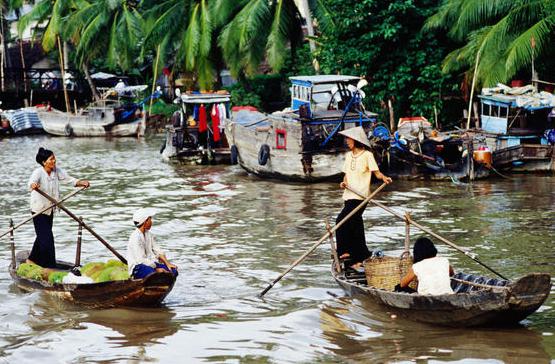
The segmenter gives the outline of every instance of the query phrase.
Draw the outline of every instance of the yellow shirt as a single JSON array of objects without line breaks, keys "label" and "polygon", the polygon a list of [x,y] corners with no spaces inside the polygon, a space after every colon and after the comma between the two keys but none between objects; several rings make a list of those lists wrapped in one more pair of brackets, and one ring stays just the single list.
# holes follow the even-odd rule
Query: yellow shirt
[{"label": "yellow shirt", "polygon": [[[378,166],[372,153],[365,149],[363,152],[355,156],[351,150],[346,155],[343,171],[345,173],[347,185],[356,191],[368,196],[370,192],[370,186],[372,173],[379,170]],[[346,189],[345,188],[343,195],[343,199],[346,200],[354,199],[363,200],[364,198]]]}]

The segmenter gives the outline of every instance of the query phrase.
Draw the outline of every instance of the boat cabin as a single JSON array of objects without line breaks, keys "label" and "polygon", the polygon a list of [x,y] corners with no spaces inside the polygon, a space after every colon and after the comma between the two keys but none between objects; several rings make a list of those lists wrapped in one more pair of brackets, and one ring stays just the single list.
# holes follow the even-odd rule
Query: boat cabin
[{"label": "boat cabin", "polygon": [[[553,167],[550,161],[553,155],[553,150],[548,135],[551,130],[555,129],[555,115],[553,111],[555,107],[555,95],[547,92],[537,92],[536,88],[531,85],[513,88],[503,85],[497,87],[483,90],[479,97],[481,102],[481,129],[484,133],[487,146],[494,152],[494,164],[502,165],[523,166],[527,160],[537,160],[532,164],[538,164],[537,159],[545,159],[545,168],[552,171]],[[495,162],[495,155],[496,151],[498,155],[498,163]],[[501,157],[502,152],[505,156]]]},{"label": "boat cabin", "polygon": [[230,114],[231,95],[226,91],[219,91],[210,93],[190,92],[182,93],[176,90],[177,98],[173,101],[181,107],[172,117],[172,124],[166,127],[166,145],[162,152],[164,159],[182,159],[199,164],[222,163],[229,163],[229,145],[225,136],[225,126]]}]

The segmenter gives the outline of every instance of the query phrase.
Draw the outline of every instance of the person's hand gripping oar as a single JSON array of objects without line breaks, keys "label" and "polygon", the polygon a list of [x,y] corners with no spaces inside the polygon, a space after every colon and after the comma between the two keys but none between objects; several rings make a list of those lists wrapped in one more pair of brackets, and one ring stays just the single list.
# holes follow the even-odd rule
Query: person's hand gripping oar
[{"label": "person's hand gripping oar", "polygon": [[85,223],[69,210],[58,201],[39,188],[34,189],[44,197],[55,204],[68,215],[80,224],[96,238],[121,261],[125,264],[127,264],[127,260],[120,254],[104,239],[99,235],[89,226]]},{"label": "person's hand gripping oar", "polygon": [[296,266],[300,263],[321,244],[340,227],[358,211],[362,208],[378,193],[388,184],[384,183],[373,192],[367,197],[354,209],[331,229],[327,232],[299,258],[280,275],[269,284],[259,295],[259,297],[263,297],[271,288]]}]

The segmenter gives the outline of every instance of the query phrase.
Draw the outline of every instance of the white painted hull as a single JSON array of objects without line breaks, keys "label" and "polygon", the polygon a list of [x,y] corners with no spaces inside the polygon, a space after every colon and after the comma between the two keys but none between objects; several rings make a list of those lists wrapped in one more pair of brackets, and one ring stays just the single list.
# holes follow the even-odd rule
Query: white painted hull
[{"label": "white painted hull", "polygon": [[63,112],[56,110],[49,111],[39,110],[38,113],[40,119],[46,132],[53,135],[60,136],[91,137],[98,137],[109,136],[113,137],[140,136],[144,135],[146,125],[145,116],[130,122],[113,125],[114,120],[113,111],[108,110],[102,115],[76,115]]},{"label": "white painted hull", "polygon": [[[299,121],[266,115],[267,121],[261,126],[248,126],[233,121],[227,124],[226,132],[230,146],[235,145],[238,153],[237,157],[239,165],[249,172],[264,177],[277,178],[295,181],[313,182],[340,178],[345,156],[345,150],[337,151],[327,151],[310,155],[312,159],[310,164],[303,163],[302,142],[302,127]],[[270,151],[268,161],[263,165],[259,163],[259,152],[263,144],[268,145]],[[276,130],[286,131],[286,148],[278,148],[276,136]]]}]

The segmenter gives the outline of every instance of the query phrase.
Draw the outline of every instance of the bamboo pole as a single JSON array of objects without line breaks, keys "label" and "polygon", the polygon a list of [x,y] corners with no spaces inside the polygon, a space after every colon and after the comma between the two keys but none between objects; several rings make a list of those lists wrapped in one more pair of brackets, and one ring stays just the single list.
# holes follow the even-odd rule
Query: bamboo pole
[{"label": "bamboo pole", "polygon": [[329,235],[329,239],[333,258],[336,272],[340,272],[341,268],[338,256],[337,251],[336,245],[333,238],[333,234],[331,232],[331,227],[328,220],[326,219],[325,223],[326,227],[327,232],[328,231]]},{"label": "bamboo pole", "polygon": [[78,267],[82,264],[80,264],[81,256],[82,236],[83,224],[83,218],[79,216],[80,224],[79,222],[77,241],[76,253],[75,262],[75,267]]},{"label": "bamboo pole", "polygon": [[152,88],[150,97],[149,106],[148,116],[150,119],[151,110],[153,101],[152,95],[154,94],[156,82],[158,67],[160,55],[160,45],[161,47],[160,43],[157,48],[157,54],[155,64],[154,74]]},{"label": "bamboo pole", "polygon": [[480,57],[482,49],[480,48],[477,53],[477,54],[475,62],[475,67],[472,81],[468,110],[468,117],[466,127],[467,130],[470,129],[470,122],[472,114],[472,105],[474,90],[477,75],[477,71]]},{"label": "bamboo pole", "polygon": [[16,265],[15,245],[14,241],[14,237],[13,226],[14,226],[13,221],[14,220],[10,219],[10,229],[11,227],[10,236],[10,240],[11,254],[11,258],[12,262],[11,267],[15,269]]},{"label": "bamboo pole", "polygon": [[11,227],[6,231],[1,234],[0,233],[0,238],[1,238],[6,235],[15,230],[35,217],[41,214],[49,209],[54,207],[60,204],[71,197],[83,190],[85,188],[80,188],[68,194],[55,203],[53,203],[47,207],[46,207],[35,213],[30,217],[21,222],[13,227]]},{"label": "bamboo pole", "polygon": [[357,212],[361,209],[379,192],[387,185],[384,183],[379,187],[367,197],[354,209],[330,230],[328,231],[300,257],[293,263],[281,274],[268,285],[259,295],[259,297],[263,297],[271,288],[296,266],[300,263],[331,235]]},{"label": "bamboo pole", "polygon": [[66,107],[66,112],[71,112],[71,108],[67,91],[66,84],[65,79],[66,81],[64,63],[65,56],[64,58],[63,50],[59,36],[57,36],[57,41],[59,52],[61,75],[62,75],[62,82]]},{"label": "bamboo pole", "polygon": [[57,203],[58,207],[62,210],[68,215],[83,226],[87,230],[121,261],[125,264],[127,264],[127,260],[121,255],[104,239],[99,235],[89,226],[81,219],[81,220],[74,214],[59,202],[54,199],[54,198],[43,191],[39,188],[34,191],[36,191],[44,197],[54,203]]}]

